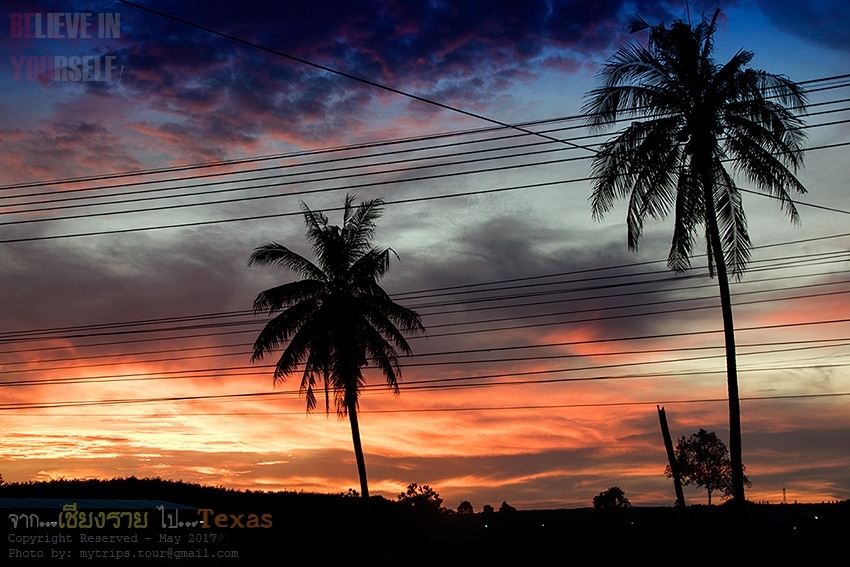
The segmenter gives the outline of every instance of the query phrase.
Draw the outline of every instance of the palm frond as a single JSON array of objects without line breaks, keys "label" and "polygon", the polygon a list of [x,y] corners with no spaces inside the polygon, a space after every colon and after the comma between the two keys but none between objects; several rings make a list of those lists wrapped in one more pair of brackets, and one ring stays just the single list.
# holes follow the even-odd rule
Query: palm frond
[{"label": "palm frond", "polygon": [[690,268],[690,260],[696,235],[696,229],[704,223],[704,200],[700,182],[689,167],[681,166],[678,173],[673,237],[667,263],[669,268],[679,273],[683,272]]},{"label": "palm frond", "polygon": [[643,18],[639,16],[635,16],[629,24],[628,29],[629,33],[635,33],[651,27]]},{"label": "palm frond", "polygon": [[750,124],[733,129],[725,144],[735,158],[733,167],[759,190],[772,196],[779,201],[782,209],[789,217],[793,223],[799,223],[799,214],[794,203],[791,193],[804,194],[808,191],[797,178],[795,172],[802,160],[802,151],[790,148],[784,153],[776,153],[770,149],[774,144],[766,142],[755,126]]},{"label": "palm frond", "polygon": [[318,299],[313,298],[298,303],[283,311],[268,321],[255,340],[253,348],[252,362],[261,360],[265,353],[271,352],[294,336],[302,327],[314,317],[321,304]]},{"label": "palm frond", "polygon": [[714,199],[714,206],[717,212],[717,219],[720,238],[723,248],[723,257],[731,275],[740,281],[748,262],[752,244],[748,235],[746,217],[741,201],[741,195],[732,177],[723,167],[718,159],[715,164]]},{"label": "palm frond", "polygon": [[663,218],[673,205],[676,181],[673,174],[681,158],[681,149],[675,141],[681,121],[677,116],[633,123],[612,140],[604,144],[601,150],[594,159],[592,167],[593,174],[597,179],[591,197],[591,206],[594,219],[599,219],[621,198],[629,198],[627,218],[628,236],[628,245],[631,250],[637,250],[645,217]]},{"label": "palm frond", "polygon": [[351,232],[352,238],[347,242],[352,249],[361,250],[364,245],[368,245],[375,233],[376,227],[376,222],[383,214],[384,203],[383,199],[379,198],[361,202],[359,206],[354,210],[344,222],[343,227]]},{"label": "palm frond", "polygon": [[399,395],[399,382],[401,378],[401,370],[398,363],[398,358],[391,347],[385,348],[379,348],[379,345],[372,344],[368,350],[371,358],[375,361],[376,366],[380,369],[385,378],[387,386],[393,394]]},{"label": "palm frond", "polygon": [[735,90],[729,90],[740,83],[740,75],[745,72],[745,67],[751,61],[754,56],[754,52],[741,49],[735,54],[729,61],[719,68],[715,74],[709,78],[712,90],[723,92],[726,99],[731,102],[737,99]]},{"label": "palm frond", "polygon": [[277,265],[293,272],[301,277],[318,280],[325,279],[324,273],[317,266],[307,259],[284,246],[275,242],[272,242],[255,248],[248,261],[248,265]]},{"label": "palm frond", "polygon": [[[635,45],[621,47],[611,61],[604,66],[597,76],[599,87],[592,90],[586,95],[582,110],[592,131],[602,131],[618,119],[641,115],[641,109],[652,109],[660,115],[663,108],[675,108],[677,104],[677,96],[670,96],[669,89],[659,89],[658,86],[670,83],[671,78],[656,57],[648,49]],[[647,104],[652,100],[656,104]]]},{"label": "palm frond", "polygon": [[372,249],[362,254],[348,269],[345,279],[352,285],[359,286],[371,282],[375,282],[384,276],[389,268],[389,259],[390,249]]},{"label": "palm frond", "polygon": [[326,287],[325,282],[309,279],[305,279],[277,286],[259,293],[253,302],[253,310],[255,314],[265,313],[272,314],[306,300],[315,298],[321,294]]},{"label": "palm frond", "polygon": [[384,299],[376,296],[368,296],[359,299],[361,305],[360,312],[368,323],[368,327],[379,332],[382,337],[386,337],[397,349],[406,354],[412,351],[406,339],[404,334],[419,334],[425,332],[418,314],[391,301],[388,297]]}]

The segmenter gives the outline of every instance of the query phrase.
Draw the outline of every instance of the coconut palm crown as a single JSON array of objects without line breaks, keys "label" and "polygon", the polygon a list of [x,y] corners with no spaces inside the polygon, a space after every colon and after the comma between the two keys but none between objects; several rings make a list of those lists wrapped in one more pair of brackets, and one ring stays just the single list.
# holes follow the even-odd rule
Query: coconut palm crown
[{"label": "coconut palm crown", "polygon": [[734,334],[728,274],[740,279],[749,259],[751,244],[737,179],[776,199],[794,223],[800,219],[791,196],[806,191],[795,175],[803,162],[803,123],[800,116],[805,113],[806,97],[803,89],[785,77],[746,67],[753,58],[753,52],[740,50],[722,65],[713,56],[718,9],[710,21],[703,17],[697,25],[676,21],[668,28],[662,24],[651,26],[639,18],[630,26],[633,32],[650,28],[647,46],[633,44],[620,47],[598,73],[598,87],[589,92],[583,108],[592,131],[603,132],[620,119],[635,119],[601,146],[592,163],[594,182],[590,200],[593,217],[598,220],[611,210],[618,199],[627,199],[627,237],[629,249],[637,250],[646,218],[659,219],[674,213],[673,237],[667,265],[678,273],[688,268],[698,234],[704,231],[710,275],[717,275],[724,326],[730,411],[730,455],[733,469],[732,494],[737,505],[744,506],[744,483]]},{"label": "coconut palm crown", "polygon": [[362,368],[372,363],[382,372],[390,389],[396,394],[401,376],[398,353],[412,353],[404,334],[425,331],[418,313],[394,302],[377,282],[389,269],[391,248],[374,248],[371,243],[376,229],[375,221],[382,215],[383,201],[377,198],[354,206],[354,196],[348,195],[345,200],[342,226],[330,225],[326,216],[301,204],[315,263],[276,242],[257,247],[250,256],[249,264],[276,265],[293,272],[302,279],[265,290],[256,297],[253,306],[255,314],[266,313],[272,316],[254,342],[252,360],[256,362],[285,343],[274,370],[275,385],[297,370],[301,372],[300,392],[305,396],[308,413],[316,408],[316,388],[324,389],[326,412],[330,410],[330,397],[334,398],[336,411],[340,417],[348,416],[351,426],[363,498],[369,495],[358,424],[359,397],[365,383]]}]

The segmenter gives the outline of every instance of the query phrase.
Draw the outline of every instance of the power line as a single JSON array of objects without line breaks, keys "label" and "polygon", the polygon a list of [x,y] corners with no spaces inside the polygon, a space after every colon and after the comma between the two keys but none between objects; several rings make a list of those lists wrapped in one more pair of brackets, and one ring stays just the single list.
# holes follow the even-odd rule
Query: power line
[{"label": "power line", "polygon": [[[542,154],[562,151],[562,149],[550,149],[467,160],[411,166],[407,168],[364,172],[324,177],[318,179],[296,180],[261,184],[248,187],[231,187],[210,191],[172,195],[130,198],[114,201],[34,208],[18,211],[11,211],[1,214],[18,215],[84,208],[101,207],[168,199],[172,200],[190,197],[208,197],[213,194],[228,193],[294,185],[300,185],[380,175],[390,175],[404,172],[481,163],[487,161],[517,159]],[[285,193],[263,194],[186,203],[182,202],[141,208],[71,214],[61,216],[29,218],[0,222],[0,226],[13,226],[135,214],[258,201],[262,200],[287,198],[343,190],[335,185],[309,189],[302,189]],[[411,183],[461,176],[559,164],[585,159],[584,157],[567,157],[541,161],[507,164],[472,170],[451,171],[413,177],[370,181],[347,186],[346,190],[358,189],[390,184]],[[254,178],[208,182],[189,186],[191,188],[204,187],[310,175],[316,172],[301,172]],[[808,148],[807,151],[846,146],[850,141]],[[850,214],[850,212],[801,202],[794,201],[795,204]],[[104,199],[115,195],[82,197],[64,197],[56,201],[66,201],[74,199]],[[146,191],[174,191],[183,187],[165,187]],[[591,181],[596,177],[586,177],[575,180],[569,179],[560,182]],[[463,153],[477,153],[505,150],[497,148]],[[374,163],[351,167],[368,169],[374,167]],[[739,187],[742,191],[759,195],[764,194]],[[33,206],[33,203],[24,203],[16,206]],[[436,198],[447,198],[454,195],[440,195]],[[177,183],[183,180],[172,180],[167,182]],[[438,156],[430,159],[438,159],[449,156]],[[775,199],[779,198],[766,194]]]},{"label": "power line", "polygon": [[[727,398],[693,398],[662,400],[617,402],[591,402],[560,404],[533,404],[527,405],[424,408],[417,408],[374,410],[364,409],[358,410],[358,414],[407,413],[446,413],[488,411],[510,411],[536,409],[570,409],[604,407],[643,406],[709,403],[728,403]],[[257,417],[295,415],[304,415],[304,411],[293,412],[265,411],[263,412],[193,412],[170,416],[166,415],[146,416],[123,413],[118,414],[86,413],[87,417],[131,417],[160,419],[173,417],[182,418],[188,415],[194,417],[219,416],[241,417],[250,416]],[[740,396],[741,401],[759,401],[805,399],[834,398],[850,396],[850,392],[837,392],[833,393],[799,394],[760,396]],[[79,414],[58,414],[51,411],[48,415],[54,417],[79,417]],[[21,408],[23,410],[40,408]]]},{"label": "power line", "polygon": [[[665,282],[680,284],[688,280],[705,277],[701,274],[675,275],[666,270],[660,272],[655,270],[617,274],[601,274],[609,271],[655,264],[662,261],[652,261],[615,265],[536,276],[429,289],[395,294],[397,300],[421,299],[430,297],[453,296],[453,300],[427,304],[412,304],[416,310],[464,304],[464,313],[483,309],[469,308],[471,303],[500,301],[532,297],[536,295],[573,294],[589,291],[595,292],[592,297],[559,298],[558,303],[615,298],[663,291],[656,286]],[[35,340],[48,340],[95,337],[117,334],[153,333],[260,324],[257,319],[220,321],[253,314],[250,310],[199,314],[37,329],[22,329],[0,332],[0,343],[14,343]],[[849,252],[837,251],[753,260],[750,273],[800,266],[811,267],[820,264],[847,261]],[[838,285],[842,280],[818,284],[744,292],[734,292],[734,296]],[[835,272],[816,273],[810,271],[805,274],[772,277],[749,281],[736,285],[746,285],[831,274]],[[627,292],[599,293],[604,289],[612,289],[653,284],[657,289]],[[490,295],[482,298],[461,300],[461,295],[491,293],[504,291],[516,292],[508,295]],[[714,288],[713,284],[700,284],[695,286],[678,287],[678,291]],[[542,292],[529,292],[532,287],[564,286]],[[443,311],[430,312],[428,315],[452,314],[456,311]],[[524,303],[500,308],[532,306],[536,303]],[[677,303],[683,300],[665,300],[656,304]],[[632,280],[612,283],[599,283],[625,278]],[[656,275],[663,277],[654,279],[634,279]],[[600,274],[589,277],[575,277],[592,273]],[[788,241],[776,245],[794,244]],[[824,237],[817,240],[824,240],[835,237]],[[714,299],[710,296],[696,299]],[[554,281],[539,280],[560,278]],[[767,248],[774,245],[767,245],[759,248]]]},{"label": "power line", "polygon": [[[573,294],[589,291],[595,292],[592,297],[558,298],[558,303],[616,298],[665,291],[690,291],[715,287],[710,283],[662,289],[657,284],[666,282],[680,284],[705,275],[675,275],[666,270],[660,272],[655,270],[609,274],[605,272],[659,264],[662,260],[631,263],[462,285],[425,289],[395,294],[396,300],[424,299],[429,297],[452,296],[456,299],[437,303],[413,305],[416,309],[462,305],[465,312],[533,306],[551,302],[538,302],[471,308],[470,303],[485,301],[489,302],[534,297],[529,289],[542,286],[566,286],[547,291],[543,294]],[[106,336],[116,329],[122,334],[152,333],[259,324],[258,319],[220,321],[254,314],[251,310],[198,314],[36,329],[17,329],[0,333],[0,343],[6,343]],[[808,277],[828,275],[837,272],[811,272],[813,266],[846,261],[850,252],[837,251],[776,257],[753,260],[750,273],[800,267],[807,267],[807,273],[748,280],[735,285],[734,296],[814,288],[843,283],[838,281],[744,292],[737,291],[737,287]],[[761,249],[846,237],[850,235],[835,235],[799,241],[789,241],[755,247]],[[652,285],[654,289],[600,294],[600,289]],[[488,296],[478,299],[460,299],[464,295],[526,290],[519,294]],[[453,309],[426,313],[430,316],[457,313]],[[624,278],[632,280],[613,283],[599,283]],[[664,276],[656,279],[634,279],[655,275]],[[709,296],[689,299],[713,299]],[[676,303],[680,300],[668,300],[664,302]],[[28,352],[29,350],[3,352]]]},{"label": "power line", "polygon": [[[434,155],[329,168],[328,164],[336,162],[359,161],[377,156],[365,156],[359,155],[339,157],[316,162],[297,163],[253,169],[249,171],[241,170],[191,176],[164,180],[160,179],[68,189],[64,189],[59,198],[14,204],[7,204],[7,207],[22,207],[54,203],[106,199],[128,195],[138,195],[174,191],[187,188],[186,181],[196,179],[206,179],[228,176],[237,176],[264,171],[276,171],[311,166],[317,169],[298,172],[260,177],[252,177],[189,185],[188,189],[310,175],[320,172],[324,173],[355,170],[418,162],[428,160],[433,161],[491,152],[501,152],[550,144],[546,140],[501,147],[488,148]],[[523,157],[543,153],[564,151],[563,147],[545,150],[446,163],[436,163],[415,167],[389,169],[378,171],[297,181],[297,183],[327,181],[369,175],[398,173],[417,169],[460,165],[490,160]],[[20,212],[42,212],[72,208],[92,207],[209,195],[219,193],[254,190],[261,187],[234,187],[212,191],[177,194],[80,204],[63,207],[45,207],[29,209]],[[68,196],[69,193],[87,192],[164,183],[181,183],[179,187],[167,187],[110,193],[106,195]],[[502,139],[519,137],[512,135],[471,141],[464,141],[441,145],[440,149],[471,144],[488,143]],[[435,145],[384,152],[379,157],[402,153],[434,151]],[[55,191],[4,196],[0,198],[11,199],[20,199],[54,195]],[[810,125],[809,128],[848,122],[846,120],[822,124]],[[580,125],[544,131],[551,132],[582,127]],[[573,140],[602,137],[602,135],[573,137]],[[849,110],[842,108],[822,112],[828,114]],[[819,145],[808,149],[825,149]],[[13,210],[3,214],[17,214]],[[571,160],[587,159],[582,157]]]},{"label": "power line", "polygon": [[[459,136],[504,131],[506,127],[490,127],[462,130],[380,141],[346,145],[336,147],[234,159],[167,167],[136,170],[107,174],[0,185],[0,191],[12,189],[98,181],[177,172],[237,165],[282,159],[291,159],[346,151],[381,148],[390,145],[427,141]],[[523,127],[584,119],[586,115],[579,114],[522,122],[515,124]],[[850,74],[845,74],[828,77],[817,78],[799,82],[799,86],[848,78]],[[807,109],[827,105],[850,102],[848,98],[827,101],[810,102],[806,105]],[[821,88],[807,89],[808,93],[850,86],[850,82],[843,82]],[[493,140],[526,136],[521,133],[489,139]],[[584,128],[584,125],[576,125],[565,129]],[[618,118],[614,123],[626,121]],[[92,189],[102,188],[110,186],[100,186]]]},{"label": "power line", "polygon": [[494,124],[506,128],[514,129],[523,133],[542,137],[550,141],[562,143],[595,153],[595,151],[583,146],[567,141],[554,138],[511,124],[417,95],[367,79],[306,60],[247,40],[206,27],[190,21],[125,0],[118,0],[123,3],[162,17],[250,47],[352,80],[360,83],[396,94],[456,113]]},{"label": "power line", "polygon": [[[297,391],[287,391],[285,392],[259,392],[186,396],[168,396],[152,398],[122,398],[103,400],[85,400],[54,402],[20,402],[0,403],[0,411],[72,407],[82,407],[192,401],[235,401],[260,398],[291,396]],[[659,374],[650,375],[632,375],[521,380],[481,383],[434,383],[438,381],[418,381],[414,384],[408,383],[404,384],[403,391],[442,390],[450,389],[454,390],[487,387],[498,387],[536,384],[534,385],[579,382],[591,382],[655,377]],[[533,371],[501,375],[492,375],[465,379],[502,377],[507,376],[537,375],[550,373],[546,371]],[[385,388],[385,386],[365,384],[364,389],[368,390]],[[439,380],[443,382],[464,380],[464,378]],[[742,373],[759,370],[740,369]],[[828,365],[832,367],[845,367],[850,365]],[[823,396],[836,394],[820,394]]]},{"label": "power line", "polygon": [[[254,214],[247,216],[195,221],[158,225],[62,234],[45,235],[0,239],[0,244],[46,241],[69,238],[112,235],[222,224],[282,218],[301,215],[302,211],[290,211],[279,213]],[[384,204],[388,206],[435,201],[444,199],[465,197],[541,188],[574,183],[592,181],[595,177],[580,177],[553,181],[484,189],[471,190],[446,194],[385,200]],[[394,181],[400,183],[404,183],[443,178],[469,174],[466,172],[452,172]],[[112,215],[118,213],[94,213],[85,215],[74,216],[58,219],[43,219],[52,221],[61,220],[70,220]],[[515,165],[478,170],[472,173],[489,173],[509,169],[515,169]],[[330,187],[297,192],[301,194],[343,190],[342,188]],[[376,186],[383,182],[370,182],[343,188],[347,190]],[[176,205],[158,209],[154,208],[145,210],[127,211],[120,213],[140,213],[181,207]],[[820,206],[804,202],[792,201],[796,205],[806,207],[823,208]],[[28,221],[16,221],[8,224],[23,224],[43,221],[40,219],[32,219]],[[324,212],[335,211],[340,207],[329,207]],[[765,196],[764,193],[757,192],[753,194]],[[847,212],[835,208],[834,212]],[[556,163],[563,160],[556,160],[548,163]],[[849,141],[840,145],[850,145]],[[738,190],[746,191],[745,187]]]},{"label": "power line", "polygon": [[[528,319],[581,313],[591,311],[601,311],[691,302],[703,300],[715,300],[715,296],[701,296],[701,297],[638,303],[634,304],[610,306],[559,312],[552,312],[488,319],[432,325],[428,325],[429,329],[444,327],[486,324],[510,320]],[[42,360],[38,362],[83,361],[88,360],[136,357],[149,354],[173,354],[206,350],[252,347],[253,343],[240,343],[201,347],[197,346],[118,354],[105,354],[84,356],[77,353],[65,358]],[[794,290],[840,285],[850,283],[845,280],[795,286],[735,293],[733,297],[756,294],[772,294]],[[850,293],[850,289],[837,291],[777,298],[748,302],[736,303],[736,306],[770,302],[819,297]],[[179,360],[233,356],[245,356],[245,350],[234,353],[211,354],[183,357]],[[500,307],[487,307],[481,309],[509,309],[515,307],[526,307],[549,303],[548,301],[516,306]],[[0,352],[5,355],[20,353],[25,353],[44,349],[15,349]],[[33,364],[28,360],[14,362],[6,362],[6,373],[11,372],[8,367]],[[626,294],[617,294],[606,296],[607,298],[641,294],[647,292],[634,292]],[[663,314],[667,312],[654,311],[646,314],[635,314],[635,316]],[[146,362],[153,362],[158,360],[145,359],[141,361],[133,359],[133,363]],[[578,301],[579,299],[551,301],[559,303]],[[690,289],[715,286],[694,286]],[[80,368],[79,364],[65,368]],[[427,356],[433,356],[440,353],[428,353]],[[91,345],[75,345],[76,348]],[[114,361],[103,365],[115,365]],[[101,342],[96,346],[105,346]],[[87,368],[98,365],[86,365]],[[37,370],[28,368],[28,372]],[[164,340],[174,340],[172,337]],[[162,361],[174,359],[159,359]]]},{"label": "power line", "polygon": [[[224,219],[191,223],[180,223],[173,225],[167,225],[156,227],[141,227],[129,229],[124,229],[112,231],[99,231],[91,233],[83,233],[75,235],[51,235],[40,237],[17,239],[11,239],[1,242],[16,242],[70,237],[79,236],[89,236],[101,234],[112,234],[169,228],[174,228],[192,226],[196,226],[200,224],[217,224],[223,222],[234,222],[246,220],[253,220],[259,218],[267,218],[285,216],[299,213],[284,213],[282,214],[258,217],[254,216],[245,218],[233,219]],[[120,211],[113,211],[102,213],[91,213],[84,215],[74,215],[67,217],[58,217],[43,219],[32,219],[21,221],[14,221],[5,224],[12,224],[36,222],[49,222],[85,218],[91,218],[92,216],[139,213],[155,210],[162,210],[162,208],[149,208],[147,209],[140,209]],[[553,184],[558,182],[548,184],[502,188],[494,190],[469,192],[458,195],[439,195],[432,198],[448,198],[456,196],[464,196],[472,194],[481,194],[489,192],[512,190],[542,186]],[[241,201],[244,199],[237,199],[235,200],[230,200],[200,203],[176,205],[173,207],[179,207],[218,204]],[[492,167],[491,169],[478,170],[470,172],[453,172],[436,176],[440,177],[458,175],[464,175],[492,171]],[[548,163],[556,163],[565,161],[563,160],[554,160],[554,162],[547,162],[532,164],[517,164],[505,167],[509,169],[516,167],[523,167],[540,165]],[[806,203],[798,203],[803,206],[811,206],[842,213],[847,212],[837,209],[833,209]],[[419,181],[434,178],[434,175],[399,181]],[[403,200],[391,202],[393,204],[398,204],[404,202],[414,202],[420,200],[432,200],[430,197],[425,199]],[[289,196],[311,192],[315,192],[324,191],[321,189],[287,194]],[[562,180],[559,182],[564,183],[576,181],[585,181],[590,178],[582,178],[577,180]],[[252,197],[248,199],[267,198],[271,198],[279,195],[272,196],[268,195]],[[848,144],[849,143],[841,143],[837,144],[831,144],[827,147],[835,147]],[[433,164],[424,167],[438,167],[443,166],[446,164]],[[246,188],[227,189],[230,190],[240,190],[255,189],[256,187]],[[482,150],[483,151],[500,151],[503,149],[497,148]],[[527,154],[517,154],[509,157],[523,157]],[[380,183],[370,183],[363,186],[371,186]],[[450,156],[437,156],[438,158],[451,157]],[[167,188],[164,190],[173,190],[177,188]],[[333,188],[326,188],[325,190],[336,190]],[[171,198],[177,198],[181,196],[168,197]],[[311,173],[306,171],[305,175]],[[318,181],[316,180],[309,180],[312,182]],[[362,167],[369,167],[367,164]],[[231,180],[226,183],[233,183]],[[34,209],[27,212],[32,212],[36,209]],[[231,174],[236,174],[239,172],[235,172]]]},{"label": "power line", "polygon": [[[0,383],[0,387],[26,387],[51,385],[119,383],[162,380],[169,381],[180,379],[196,380],[204,378],[216,377],[220,378],[254,376],[267,376],[273,365],[217,368],[212,370],[216,374],[205,374],[209,370],[178,371],[179,374],[165,376],[157,372],[147,373],[83,377],[22,379]],[[458,378],[405,382],[405,387],[422,383],[437,383],[449,380],[461,381],[510,377],[529,374],[561,373],[606,370],[724,359],[724,353],[712,355],[655,360],[647,360],[624,363],[562,368],[525,372],[519,371],[501,374]],[[787,346],[788,348],[770,348],[766,350],[738,353],[741,359],[768,354],[781,354],[806,350],[836,348],[850,346],[850,336],[838,339],[821,339],[801,341],[788,341],[742,345],[742,349],[764,346]],[[553,355],[540,355],[492,359],[475,359],[399,364],[402,369],[446,366],[495,364],[499,363],[588,358],[586,354],[570,353]],[[650,349],[606,352],[605,357],[614,357],[724,349],[723,345]],[[585,378],[589,380],[601,380],[615,379],[619,377],[603,376]],[[238,372],[238,374],[221,374],[224,372]],[[89,365],[84,368],[94,367],[99,365]],[[63,367],[73,369],[78,367]]]},{"label": "power line", "polygon": [[[289,175],[310,175],[318,172],[345,171],[361,168],[412,163],[427,160],[436,160],[466,155],[548,145],[552,142],[541,141],[444,154],[405,158],[388,161],[336,167],[327,167],[333,164],[414,153],[429,152],[451,148],[526,137],[522,134],[511,134],[475,140],[465,140],[438,145],[424,146],[382,151],[377,155],[366,155],[358,154],[327,158],[317,161],[298,162],[259,168],[186,176],[174,179],[158,179],[117,184],[64,189],[60,193],[64,195],[71,193],[86,192],[98,190],[143,186],[154,184],[184,182],[188,180],[208,179],[226,176],[235,176],[268,171],[275,171],[306,167],[316,168]],[[394,144],[409,144],[407,138],[400,141],[384,141],[324,150],[314,150],[315,154],[347,152]],[[143,194],[162,191],[175,190],[182,187],[165,188],[109,193],[106,197]],[[0,197],[6,199],[28,198],[55,195],[55,191],[29,193]],[[225,182],[230,183],[280,178],[284,176],[273,176],[269,177],[251,178]],[[546,133],[579,128],[578,126],[546,130]],[[214,186],[217,184],[194,184],[189,188]],[[447,137],[463,136],[465,131],[456,134],[448,133],[442,136]],[[83,199],[102,198],[96,195],[78,198]],[[309,151],[294,155],[312,155]],[[556,151],[568,151],[570,149],[560,148]],[[398,173],[404,169],[390,170]],[[584,136],[576,139],[599,136]]]},{"label": "power line", "polygon": [[[9,381],[0,383],[0,387],[27,386],[51,383],[81,383],[105,381],[134,381],[133,378],[162,379],[178,376],[201,378],[255,375],[265,374],[273,367],[267,364],[262,367],[252,365],[250,366],[220,367],[216,368],[136,373],[123,373],[119,375],[105,375],[80,378]],[[655,361],[643,361],[631,363],[596,365],[579,368],[565,368],[530,371],[519,371],[497,374],[432,379],[405,383],[406,389],[415,384],[432,383],[461,382],[474,380],[580,371],[585,370],[595,370],[677,362],[685,362],[719,358],[723,358],[723,354],[713,356]],[[634,337],[621,337],[565,342],[562,346],[575,346],[629,341],[667,339],[676,337],[695,336],[720,333],[720,330],[713,330],[657,334]],[[832,319],[827,320],[744,327],[735,330],[740,333],[750,331],[847,323],[850,319]],[[419,366],[415,362],[401,365],[402,367]],[[742,353],[741,356],[746,356],[766,353]],[[530,356],[526,360],[533,360],[538,357]],[[370,389],[371,385],[367,384],[363,388]],[[234,372],[239,374],[222,374]],[[846,340],[843,337],[835,340]]]},{"label": "power line", "polygon": [[[160,16],[246,45],[272,53],[276,55],[366,84],[446,109],[491,122],[503,128],[510,128],[515,129],[527,135],[541,136],[550,141],[560,143],[567,143],[575,148],[588,149],[589,148],[560,139],[553,138],[528,129],[509,124],[417,96],[403,91],[343,72],[274,50],[265,47],[254,42],[247,41],[158,11],[131,2],[123,1],[127,4]],[[806,84],[818,82],[835,81],[841,79],[844,75],[806,81]],[[118,211],[103,214],[128,214],[136,211]],[[61,219],[32,219],[24,222],[37,222]],[[218,202],[212,203],[196,203],[191,205],[221,204]],[[822,88],[826,89],[838,87],[842,85],[832,85]],[[270,198],[273,196],[262,196],[257,198]],[[151,230],[164,227],[150,227]],[[70,218],[81,218],[79,217],[66,217]],[[73,235],[63,235],[69,237]]]},{"label": "power line", "polygon": [[[299,210],[280,213],[255,214],[246,216],[148,226],[61,234],[32,236],[0,239],[0,244],[5,244],[55,240],[69,238],[113,235],[182,228],[188,228],[221,224],[282,218],[301,215]],[[577,178],[504,187],[474,190],[438,195],[385,200],[384,204],[388,206],[426,202],[453,198],[457,198],[548,187],[565,184],[590,181],[592,177]],[[812,205],[808,203],[795,201],[794,205],[807,207]],[[429,178],[445,177],[455,175],[454,173],[435,176]],[[331,207],[325,209],[325,212],[334,211],[339,208]],[[356,187],[371,186],[379,183],[362,184]],[[416,181],[422,179],[411,179],[403,181]],[[327,190],[343,190],[335,188]]]}]

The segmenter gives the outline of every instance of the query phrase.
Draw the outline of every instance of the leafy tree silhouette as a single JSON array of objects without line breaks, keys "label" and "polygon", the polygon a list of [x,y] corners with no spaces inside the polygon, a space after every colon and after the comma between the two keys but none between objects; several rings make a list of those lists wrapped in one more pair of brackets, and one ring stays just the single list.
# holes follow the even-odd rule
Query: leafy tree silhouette
[{"label": "leafy tree silhouette", "polygon": [[443,500],[429,485],[419,485],[416,483],[410,483],[407,487],[406,491],[399,494],[397,500],[407,505],[411,508],[418,511],[422,511],[426,513],[440,513],[444,510],[442,506]]},{"label": "leafy tree silhouette", "polygon": [[[707,489],[708,504],[710,507],[713,492],[719,490],[728,497],[732,493],[731,474],[731,463],[728,449],[721,439],[713,432],[708,432],[702,428],[697,432],[688,437],[683,436],[679,438],[675,452],[683,484],[688,485],[692,484]],[[668,477],[672,477],[669,463],[664,471]],[[747,486],[751,485],[749,479],[744,474],[744,481]]]},{"label": "leafy tree silhouette", "polygon": [[618,486],[613,486],[601,492],[596,496],[594,496],[592,501],[594,509],[614,509],[631,507],[631,505],[623,490]]},{"label": "leafy tree silhouette", "polygon": [[505,515],[517,513],[517,509],[509,504],[505,501],[503,501],[498,511],[501,514],[505,514]]},{"label": "leafy tree silhouette", "polygon": [[474,514],[474,509],[472,505],[469,501],[465,500],[458,505],[457,510],[457,514]]}]

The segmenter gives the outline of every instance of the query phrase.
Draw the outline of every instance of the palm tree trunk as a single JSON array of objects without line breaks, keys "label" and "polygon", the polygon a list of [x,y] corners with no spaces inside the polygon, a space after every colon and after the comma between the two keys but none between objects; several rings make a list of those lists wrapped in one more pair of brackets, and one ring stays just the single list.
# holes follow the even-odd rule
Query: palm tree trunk
[{"label": "palm tree trunk", "polygon": [[366,472],[365,461],[360,438],[359,425],[356,407],[356,402],[348,403],[348,412],[352,433],[355,455],[360,481],[362,497],[368,499],[369,495]]},{"label": "palm tree trunk", "polygon": [[719,261],[715,260],[717,265],[718,283],[720,290],[726,352],[728,397],[729,401],[730,457],[732,472],[732,494],[735,506],[738,510],[742,510],[745,501],[742,456],[742,432],[736,358],[736,351],[731,301],[731,297],[725,265],[723,259],[718,237],[716,242],[713,246],[719,253],[715,252],[715,257],[720,257]]},{"label": "palm tree trunk", "polygon": [[742,435],[734,329],[730,290],[726,265],[719,233],[711,183],[704,174],[703,181],[706,203],[708,229],[720,293],[726,355],[728,398],[729,403],[730,457],[732,472],[731,477],[733,502],[738,517],[742,519],[745,502],[743,468],[742,459]]}]

